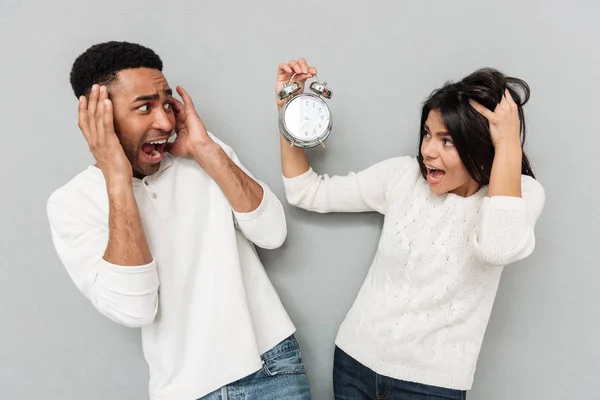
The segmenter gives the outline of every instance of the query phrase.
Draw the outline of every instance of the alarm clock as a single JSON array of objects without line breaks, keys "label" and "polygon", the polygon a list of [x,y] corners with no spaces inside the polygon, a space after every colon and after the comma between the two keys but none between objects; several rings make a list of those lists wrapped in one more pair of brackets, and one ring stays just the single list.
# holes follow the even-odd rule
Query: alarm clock
[{"label": "alarm clock", "polygon": [[332,125],[332,116],[331,111],[325,100],[332,98],[332,91],[326,86],[327,82],[320,83],[318,76],[315,75],[316,81],[311,83],[309,87],[313,93],[300,93],[302,86],[293,80],[296,75],[295,73],[279,92],[278,96],[280,100],[288,99],[281,109],[279,116],[279,126],[281,134],[290,144],[290,148],[294,146],[301,148],[311,148],[320,145],[324,147],[324,143],[331,133]]}]

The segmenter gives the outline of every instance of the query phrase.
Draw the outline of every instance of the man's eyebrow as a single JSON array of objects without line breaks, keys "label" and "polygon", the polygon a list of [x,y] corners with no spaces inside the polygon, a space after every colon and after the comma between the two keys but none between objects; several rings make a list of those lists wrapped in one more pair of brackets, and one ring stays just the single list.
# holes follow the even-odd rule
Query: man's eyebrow
[{"label": "man's eyebrow", "polygon": [[[154,93],[156,94],[148,95],[144,95],[136,97],[133,101],[134,102],[147,101],[154,101],[159,99],[160,97],[158,93]],[[164,94],[167,96],[172,96],[173,92],[171,88],[164,90]]]}]

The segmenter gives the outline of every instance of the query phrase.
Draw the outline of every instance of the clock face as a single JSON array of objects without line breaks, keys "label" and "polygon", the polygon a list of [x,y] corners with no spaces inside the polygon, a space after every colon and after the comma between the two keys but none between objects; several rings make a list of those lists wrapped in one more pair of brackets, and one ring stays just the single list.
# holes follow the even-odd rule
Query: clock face
[{"label": "clock face", "polygon": [[302,141],[313,141],[318,139],[327,131],[330,121],[329,109],[320,97],[305,94],[294,97],[288,104],[285,111],[284,120],[285,125],[289,133],[296,139]]}]

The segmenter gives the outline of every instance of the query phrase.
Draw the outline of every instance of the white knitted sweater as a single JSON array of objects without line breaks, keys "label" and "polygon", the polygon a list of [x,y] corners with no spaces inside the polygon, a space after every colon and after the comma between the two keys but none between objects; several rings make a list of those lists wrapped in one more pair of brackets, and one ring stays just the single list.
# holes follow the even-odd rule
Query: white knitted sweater
[{"label": "white knitted sweater", "polygon": [[317,212],[354,212],[375,211],[385,215],[384,226],[375,257],[365,280],[353,305],[339,329],[336,344],[352,357],[379,374],[398,379],[454,389],[467,390],[471,388],[477,360],[499,282],[503,266],[527,257],[535,246],[534,225],[544,205],[545,197],[543,187],[531,177],[522,176],[522,197],[487,197],[487,186],[482,187],[476,194],[466,198],[451,194],[439,196],[432,193],[421,175],[417,161],[409,156],[386,160],[358,173],[342,177],[318,175],[311,169],[297,177],[283,180],[289,204]]}]

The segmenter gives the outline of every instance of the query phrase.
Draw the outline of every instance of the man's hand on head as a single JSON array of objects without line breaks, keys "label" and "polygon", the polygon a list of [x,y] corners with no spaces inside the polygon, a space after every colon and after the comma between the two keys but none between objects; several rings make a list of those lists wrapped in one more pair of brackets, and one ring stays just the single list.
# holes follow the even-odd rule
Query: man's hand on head
[{"label": "man's hand on head", "polygon": [[106,87],[93,84],[88,100],[85,96],[80,96],[78,111],[78,125],[83,134],[96,161],[96,165],[103,173],[108,184],[131,183],[132,175],[131,165],[125,154],[114,129],[112,103],[108,98],[108,91]]}]

